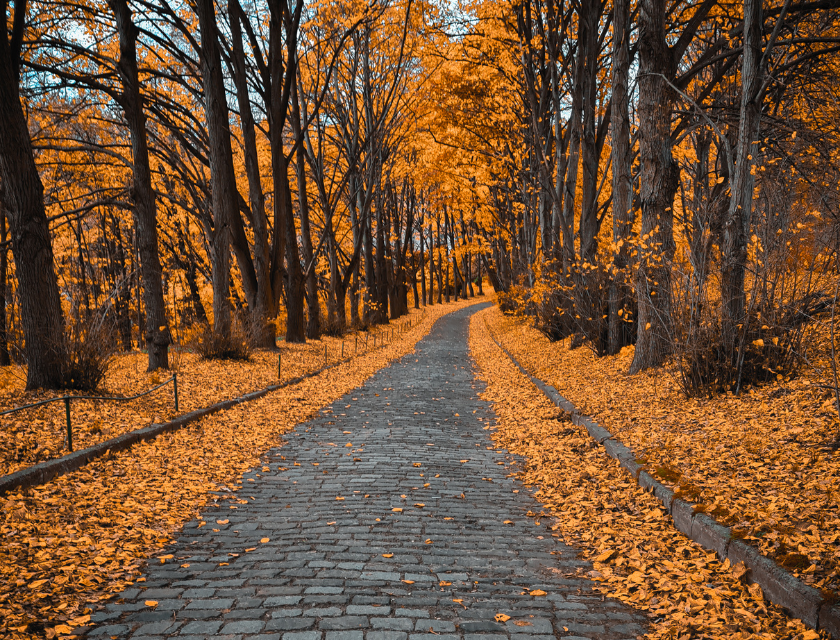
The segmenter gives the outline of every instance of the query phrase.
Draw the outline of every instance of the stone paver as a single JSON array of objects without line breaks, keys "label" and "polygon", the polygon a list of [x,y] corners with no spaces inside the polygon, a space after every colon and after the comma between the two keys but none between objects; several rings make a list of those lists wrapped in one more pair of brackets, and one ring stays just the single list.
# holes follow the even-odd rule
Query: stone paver
[{"label": "stone paver", "polygon": [[[90,636],[128,638],[323,640],[547,640],[551,638],[633,638],[646,630],[644,616],[591,591],[592,583],[574,573],[589,566],[535,515],[541,509],[524,486],[508,476],[516,458],[494,449],[486,429],[494,419],[490,405],[478,398],[481,385],[474,378],[467,343],[469,316],[478,309],[473,307],[443,317],[413,353],[375,374],[366,384],[322,410],[319,416],[288,434],[288,443],[265,454],[270,473],[257,469],[244,475],[236,510],[225,501],[205,511],[206,527],[190,522],[169,551],[176,559],[148,565],[145,580],[93,615]],[[159,601],[154,611],[142,605],[148,598]],[[494,619],[499,612],[512,617],[504,623]],[[535,588],[547,592],[547,596],[530,596]]]}]

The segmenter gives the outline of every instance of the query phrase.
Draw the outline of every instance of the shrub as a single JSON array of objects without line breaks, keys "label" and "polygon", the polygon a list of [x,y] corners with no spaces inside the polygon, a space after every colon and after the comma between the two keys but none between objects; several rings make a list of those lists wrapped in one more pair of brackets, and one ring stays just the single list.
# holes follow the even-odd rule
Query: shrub
[{"label": "shrub", "polygon": [[111,364],[116,348],[115,334],[107,323],[76,321],[68,330],[66,339],[65,354],[61,375],[61,384],[62,388],[84,391],[92,391],[99,388]]},{"label": "shrub", "polygon": [[796,375],[804,360],[802,347],[806,332],[817,317],[828,312],[830,300],[824,294],[813,292],[786,305],[766,302],[758,309],[753,308],[743,324],[739,326],[739,334],[736,343],[725,340],[718,310],[715,305],[701,305],[697,319],[687,324],[676,323],[675,355],[677,360],[681,389],[690,397],[708,397],[728,391],[737,392],[745,386],[761,384]]},{"label": "shrub", "polygon": [[227,360],[250,361],[253,350],[253,339],[251,333],[239,322],[233,322],[228,336],[215,332],[212,327],[203,324],[203,330],[199,331],[193,335],[190,346],[197,352],[202,360]]}]

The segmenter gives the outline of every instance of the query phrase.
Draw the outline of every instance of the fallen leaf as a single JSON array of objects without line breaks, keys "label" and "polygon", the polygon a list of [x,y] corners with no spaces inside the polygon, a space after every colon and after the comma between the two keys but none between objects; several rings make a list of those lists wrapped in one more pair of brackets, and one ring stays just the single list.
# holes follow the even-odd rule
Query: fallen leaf
[{"label": "fallen leaf", "polygon": [[594,562],[598,562],[601,563],[606,562],[615,556],[615,550],[609,550],[602,553],[594,558]]}]

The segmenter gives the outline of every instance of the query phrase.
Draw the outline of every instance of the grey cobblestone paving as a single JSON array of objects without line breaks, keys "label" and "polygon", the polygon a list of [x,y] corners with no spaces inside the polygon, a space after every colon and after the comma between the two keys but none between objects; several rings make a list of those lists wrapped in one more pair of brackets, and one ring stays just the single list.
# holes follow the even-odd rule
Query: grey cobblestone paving
[{"label": "grey cobblestone paving", "polygon": [[[467,344],[469,316],[478,309],[473,307],[443,317],[413,353],[375,374],[366,384],[322,410],[317,418],[289,433],[287,445],[267,452],[264,465],[244,475],[239,497],[249,504],[208,506],[203,516],[208,525],[190,522],[167,552],[175,557],[163,564],[151,561],[142,582],[93,615],[87,638],[278,640],[548,640],[552,638],[632,639],[646,630],[644,616],[591,591],[592,582],[572,574],[586,564],[539,519],[539,506],[524,486],[508,476],[515,458],[494,449],[486,428],[494,418],[489,404],[479,399],[480,383],[474,379]],[[499,612],[511,617],[504,624],[494,619]],[[547,592],[546,596],[530,596],[535,588]],[[150,599],[159,601],[154,609],[143,604]]]}]

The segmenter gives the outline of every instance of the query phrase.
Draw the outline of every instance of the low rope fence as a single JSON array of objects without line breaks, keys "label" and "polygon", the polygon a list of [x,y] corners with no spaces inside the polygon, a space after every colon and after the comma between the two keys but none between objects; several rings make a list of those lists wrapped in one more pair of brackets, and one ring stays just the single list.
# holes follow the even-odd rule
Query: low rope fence
[{"label": "low rope fence", "polygon": [[[179,409],[178,374],[173,373],[172,377],[145,391],[132,396],[103,396],[81,395],[67,395],[51,398],[1,411],[0,417],[17,413],[26,410],[53,403],[63,402],[65,409],[65,422],[66,428],[65,443],[68,451],[73,453],[73,434],[71,404],[73,400],[111,401],[124,402],[136,400],[152,393],[171,383],[173,387],[173,395],[174,409],[177,414]],[[392,341],[397,331],[404,333],[413,327],[415,323],[410,317],[407,321],[399,323],[399,327],[392,326],[383,331],[379,332],[379,348]],[[373,348],[377,349],[377,333],[366,335],[364,344],[363,353],[368,352],[368,340],[373,335]],[[278,355],[278,378],[282,378],[282,350]],[[355,337],[354,355],[359,354],[359,338],[357,333]],[[345,360],[345,343],[342,339],[340,361]],[[327,345],[324,345],[324,365],[329,364]],[[422,314],[420,321],[426,316]]]},{"label": "low rope fence", "polygon": [[135,400],[154,392],[170,383],[173,385],[174,406],[175,412],[179,412],[179,404],[177,380],[177,373],[173,373],[172,377],[150,389],[133,396],[99,396],[77,395],[68,395],[52,398],[6,410],[0,412],[0,416],[10,415],[21,411],[57,402],[64,402],[65,408],[66,430],[66,443],[68,451],[73,452],[73,437],[71,415],[71,400],[115,401],[122,402]]}]

